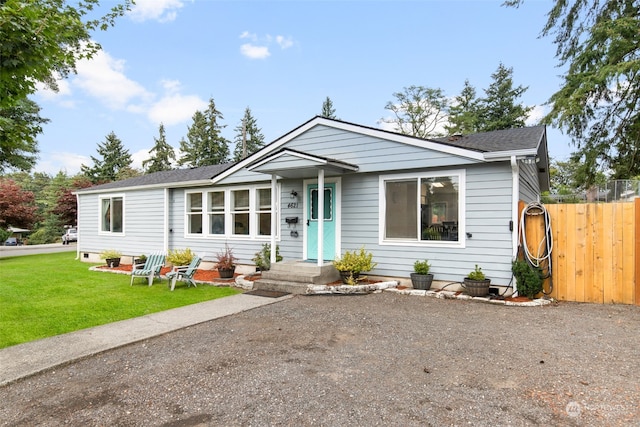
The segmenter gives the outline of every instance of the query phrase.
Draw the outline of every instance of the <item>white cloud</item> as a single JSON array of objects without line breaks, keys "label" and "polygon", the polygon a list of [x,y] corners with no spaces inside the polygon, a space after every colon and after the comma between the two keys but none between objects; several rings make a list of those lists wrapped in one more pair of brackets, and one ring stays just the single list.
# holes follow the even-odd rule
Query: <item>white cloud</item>
[{"label": "white cloud", "polygon": [[161,122],[167,126],[178,124],[182,122],[188,121],[197,110],[204,110],[207,106],[207,102],[194,95],[182,95],[173,93],[165,96],[150,107],[147,114],[149,119],[153,122],[159,124]]},{"label": "white cloud", "polygon": [[280,46],[283,50],[292,47],[294,43],[291,37],[286,38],[283,36],[276,36],[276,41]]},{"label": "white cloud", "polygon": [[76,153],[60,152],[55,152],[51,153],[48,153],[40,159],[37,165],[37,171],[47,173],[51,175],[54,175],[61,171],[65,172],[69,175],[74,175],[80,172],[80,168],[82,164],[88,165],[92,165],[92,161],[90,157],[80,155]]},{"label": "white cloud", "polygon": [[177,10],[185,6],[182,0],[136,0],[135,5],[129,14],[132,20],[139,22],[143,22],[149,20],[154,20],[162,23],[174,21],[177,16]]},{"label": "white cloud", "polygon": [[245,43],[240,46],[240,51],[243,56],[252,59],[265,59],[271,55],[269,48],[272,44],[276,43],[282,50],[288,49],[294,45],[294,40],[290,37],[278,35],[274,37],[268,34],[263,37],[258,37],[256,34],[245,31],[238,38],[250,40],[250,43]]},{"label": "white cloud", "polygon": [[92,96],[97,98],[111,109],[125,109],[130,108],[133,101],[141,102],[149,99],[152,95],[145,90],[140,84],[126,77],[124,70],[125,61],[112,58],[107,52],[100,51],[90,60],[82,60],[77,65],[77,76],[73,83]]},{"label": "white cloud", "polygon": [[270,56],[269,48],[265,46],[258,46],[250,44],[243,44],[240,48],[242,55],[251,59],[264,59]]},{"label": "white cloud", "polygon": [[543,106],[537,105],[530,111],[529,116],[525,122],[526,126],[531,126],[538,125],[543,117],[547,114],[547,109]]}]

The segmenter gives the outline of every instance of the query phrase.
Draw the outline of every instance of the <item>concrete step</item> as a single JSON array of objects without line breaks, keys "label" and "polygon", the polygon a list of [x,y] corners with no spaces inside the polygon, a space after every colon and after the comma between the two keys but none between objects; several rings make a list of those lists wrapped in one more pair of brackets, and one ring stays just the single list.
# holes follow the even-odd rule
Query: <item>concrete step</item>
[{"label": "concrete step", "polygon": [[254,282],[253,287],[254,290],[267,290],[274,291],[287,292],[293,294],[306,294],[307,287],[312,283],[306,283],[296,282],[277,280],[271,280],[262,278]]}]

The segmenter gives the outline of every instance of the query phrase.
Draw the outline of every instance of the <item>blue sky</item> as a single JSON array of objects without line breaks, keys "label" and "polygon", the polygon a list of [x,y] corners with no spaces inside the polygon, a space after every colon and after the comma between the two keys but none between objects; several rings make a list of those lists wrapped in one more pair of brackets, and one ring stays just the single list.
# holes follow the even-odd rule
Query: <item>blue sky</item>
[{"label": "blue sky", "polygon": [[[104,50],[91,60],[79,63],[78,73],[61,82],[58,94],[42,89],[33,97],[42,107],[41,115],[52,120],[39,138],[40,158],[35,171],[76,174],[83,163],[89,166],[98,146],[112,130],[132,155],[136,168],[148,157],[161,121],[165,125],[168,142],[177,149],[196,110],[204,110],[212,97],[223,116],[223,136],[232,141],[246,107],[250,107],[267,142],[271,142],[321,112],[322,102],[330,96],[339,119],[380,128],[380,119],[390,114],[383,106],[405,87],[412,85],[440,88],[451,98],[459,94],[467,78],[482,96],[500,62],[513,69],[514,84],[529,86],[521,101],[535,108],[529,124],[535,124],[549,108],[543,105],[562,83],[551,38],[538,38],[553,2],[545,0],[529,0],[518,9],[501,7],[502,0],[342,1],[300,1],[137,0],[136,8],[109,30],[93,35]],[[548,127],[550,156],[563,160],[573,150],[567,137]],[[109,0],[102,0],[105,8],[114,4]]]}]

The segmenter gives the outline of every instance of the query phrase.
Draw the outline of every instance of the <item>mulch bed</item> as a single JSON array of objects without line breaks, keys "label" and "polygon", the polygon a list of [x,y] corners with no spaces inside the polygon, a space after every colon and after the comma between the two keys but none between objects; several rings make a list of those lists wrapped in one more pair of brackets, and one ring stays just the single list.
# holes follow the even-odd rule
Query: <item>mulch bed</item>
[{"label": "mulch bed", "polygon": [[[235,279],[221,279],[217,270],[218,269],[209,270],[205,270],[197,269],[193,279],[197,281],[208,282],[222,282],[226,281],[233,282]],[[128,272],[132,271],[132,265],[128,264],[121,264],[117,267],[99,266],[100,269]],[[171,271],[171,267],[163,267],[161,270],[161,275],[165,275]]]}]

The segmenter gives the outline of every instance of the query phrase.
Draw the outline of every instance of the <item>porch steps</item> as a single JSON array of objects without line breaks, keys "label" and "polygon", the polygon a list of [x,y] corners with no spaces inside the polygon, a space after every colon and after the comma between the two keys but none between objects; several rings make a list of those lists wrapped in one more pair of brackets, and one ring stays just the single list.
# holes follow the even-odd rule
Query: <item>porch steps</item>
[{"label": "porch steps", "polygon": [[340,279],[339,273],[331,263],[327,263],[321,266],[311,262],[299,261],[282,261],[272,265],[270,270],[262,272],[261,278],[254,282],[253,289],[286,292],[294,294],[305,294],[308,285],[318,285],[327,284]]}]

